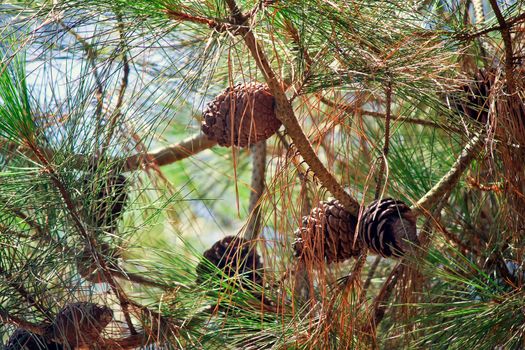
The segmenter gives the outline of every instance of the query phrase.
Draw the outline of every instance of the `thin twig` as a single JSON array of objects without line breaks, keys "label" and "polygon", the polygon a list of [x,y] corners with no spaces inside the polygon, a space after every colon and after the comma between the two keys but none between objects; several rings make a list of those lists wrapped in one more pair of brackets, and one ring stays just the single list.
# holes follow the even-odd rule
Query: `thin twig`
[{"label": "thin twig", "polygon": [[[122,172],[126,172],[146,169],[152,166],[163,166],[168,165],[195,155],[216,145],[216,141],[209,139],[205,134],[198,134],[179,143],[146,153],[137,153],[121,160],[124,164]],[[77,154],[69,157],[68,166],[77,169],[83,169],[86,164],[92,164],[94,159],[86,155]],[[30,148],[26,147],[20,147],[20,151],[33,160],[39,161]],[[40,149],[40,152],[50,159],[54,158],[54,151],[50,149]]]},{"label": "thin twig", "polygon": [[0,267],[0,275],[3,275],[6,281],[7,285],[16,290],[21,297],[27,302],[30,307],[33,307],[50,319],[51,316],[48,309],[39,303],[36,299],[34,295],[29,292],[21,282],[17,281],[12,281],[13,277],[11,273],[7,271]]},{"label": "thin twig", "polygon": [[366,296],[366,294],[373,278],[374,278],[376,272],[379,265],[381,261],[381,256],[378,255],[370,267],[368,272],[367,277],[363,286],[363,293],[362,291],[363,296]]},{"label": "thin twig", "polygon": [[[453,131],[458,133],[462,132],[461,130],[453,127],[446,127],[438,123],[428,120],[408,117],[402,116],[392,116],[391,118],[397,123],[406,123],[431,127],[441,129]],[[336,102],[330,100],[324,96],[320,96],[320,101],[329,106],[344,111],[346,111],[357,108],[354,103],[348,104]],[[386,119],[386,115],[385,113],[367,110],[358,110],[363,115],[382,119]]]},{"label": "thin twig", "polygon": [[515,90],[515,86],[513,72],[513,53],[512,42],[509,24],[506,21],[500,10],[496,0],[488,0],[493,10],[497,20],[500,26],[500,30],[504,44],[505,48],[505,73],[506,79],[508,84],[509,94],[513,94]]},{"label": "thin twig", "polygon": [[127,46],[125,37],[124,26],[122,22],[122,15],[118,12],[116,12],[117,24],[122,62],[122,78],[116,104],[108,125],[106,138],[102,147],[100,157],[103,157],[110,143],[116,128],[118,119],[122,116],[121,109],[124,101],[124,97],[127,89],[130,70],[130,66],[127,54]]},{"label": "thin twig", "polygon": [[[100,266],[107,281],[120,303],[125,317],[130,321],[130,317],[126,307],[130,304],[130,301],[121,287],[115,280],[113,277],[106,261],[102,254],[98,250],[98,245],[96,241],[87,231],[81,219],[65,185],[63,183],[53,166],[47,159],[43,153],[41,153],[37,146],[30,142],[28,143],[29,149],[32,149],[36,156],[44,167],[44,169],[50,176],[52,182],[59,192],[65,204],[67,210],[74,223],[79,233],[88,243],[92,255]],[[132,331],[133,327],[129,330]]]},{"label": "thin twig", "polygon": [[71,27],[59,19],[57,23],[76,39],[78,43],[80,43],[86,54],[87,59],[92,69],[93,75],[95,79],[96,89],[96,93],[95,95],[97,102],[95,113],[97,117],[97,127],[100,126],[102,110],[103,110],[103,92],[104,94],[103,84],[98,71],[96,63],[97,53],[96,49]]},{"label": "thin twig", "polygon": [[[456,36],[458,40],[463,40],[468,41],[489,33],[493,31],[501,31],[503,26],[499,25],[495,26],[481,30],[477,32],[471,34],[467,34],[461,33]],[[525,12],[513,18],[506,21],[506,24],[509,28],[523,21],[525,21]]]},{"label": "thin twig", "polygon": [[46,331],[47,327],[46,325],[32,323],[10,314],[6,311],[0,307],[0,322],[3,324],[9,324],[26,330],[38,335],[44,335]]},{"label": "thin twig", "polygon": [[381,161],[379,173],[377,177],[377,180],[375,192],[375,197],[376,201],[380,196],[383,186],[383,179],[387,164],[387,158],[389,150],[390,138],[390,127],[391,115],[392,93],[392,84],[389,80],[386,90],[386,116],[385,125],[384,144],[382,153],[381,157]]}]

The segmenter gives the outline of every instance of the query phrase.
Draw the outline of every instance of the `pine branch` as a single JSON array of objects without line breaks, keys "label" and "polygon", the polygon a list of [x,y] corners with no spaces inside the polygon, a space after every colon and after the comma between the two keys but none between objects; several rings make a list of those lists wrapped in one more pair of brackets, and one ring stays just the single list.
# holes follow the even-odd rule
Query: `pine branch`
[{"label": "pine branch", "polygon": [[467,144],[449,171],[441,178],[439,182],[434,185],[418,202],[414,204],[412,209],[416,215],[426,215],[431,212],[433,206],[437,204],[440,201],[445,201],[448,196],[461,177],[464,172],[469,166],[472,161],[476,158],[479,152],[480,148],[484,142],[484,138],[482,133],[479,133],[472,138]]},{"label": "pine branch", "polygon": [[[500,31],[504,28],[500,25],[499,25],[484,29],[474,33],[468,34],[461,33],[456,36],[458,40],[467,41],[471,40],[489,33],[495,31]],[[505,21],[507,27],[514,27],[512,26],[522,23],[520,22],[525,22],[525,12],[520,14],[515,17]],[[480,11],[476,8],[475,8],[477,15]],[[481,0],[476,0],[477,3]]]},{"label": "pine branch", "polygon": [[150,152],[146,154],[138,154],[128,157],[125,161],[125,171],[132,171],[137,170],[143,167],[168,165],[183,159],[187,158],[216,145],[216,141],[209,139],[205,134],[199,134],[177,144],[166,147],[159,150]]},{"label": "pine branch", "polygon": [[[216,141],[210,140],[205,134],[198,134],[179,143],[175,144],[153,151],[146,153],[138,153],[123,159],[124,166],[123,171],[134,171],[153,166],[163,166],[168,165],[195,155],[216,145]],[[94,163],[97,159],[91,159],[84,155],[77,154],[69,157],[68,166],[77,169],[84,169],[85,165]],[[38,159],[30,148],[22,146],[19,151],[23,153],[31,160],[38,161]],[[54,151],[48,148],[46,149],[43,148],[39,151],[49,159],[54,157]]]},{"label": "pine branch", "polygon": [[54,186],[57,188],[65,204],[66,208],[76,227],[79,233],[87,242],[93,256],[99,264],[106,279],[112,290],[119,301],[124,315],[128,323],[128,325],[132,334],[136,333],[132,324],[127,307],[130,303],[129,299],[122,288],[115,280],[111,274],[109,267],[104,257],[98,250],[98,245],[95,239],[89,234],[80,218],[80,217],[67,189],[63,182],[62,182],[55,169],[45,156],[32,142],[28,141],[28,146],[34,153],[44,168],[44,171],[48,173]]},{"label": "pine branch", "polygon": [[[324,187],[330,191],[335,198],[339,200],[344,207],[352,214],[358,216],[360,205],[353,197],[349,195],[328,170],[317,156],[296,117],[291,104],[286,96],[283,86],[275,74],[265,54],[262,46],[257,40],[252,30],[241,27],[238,33],[242,35],[245,43],[248,48],[258,67],[261,71],[276,101],[276,113],[278,118],[284,125],[288,134],[292,139],[296,148]],[[228,0],[227,2],[233,17],[237,23],[244,23],[246,19],[240,12],[234,0]]]},{"label": "pine branch", "polygon": [[47,327],[46,325],[32,323],[10,314],[6,311],[0,307],[0,323],[5,324],[13,325],[17,327],[22,328],[36,334],[40,335],[44,335]]},{"label": "pine branch", "polygon": [[505,48],[505,76],[508,84],[509,94],[512,95],[515,90],[514,72],[513,67],[513,53],[512,40],[510,30],[511,27],[506,21],[500,10],[496,0],[488,0],[493,10],[497,20],[500,26],[500,30],[504,44]]}]

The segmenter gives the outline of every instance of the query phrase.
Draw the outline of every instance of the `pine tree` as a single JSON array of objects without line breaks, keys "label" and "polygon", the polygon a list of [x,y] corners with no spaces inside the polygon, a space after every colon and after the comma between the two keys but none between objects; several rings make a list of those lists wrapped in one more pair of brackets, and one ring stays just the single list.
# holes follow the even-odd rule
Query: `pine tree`
[{"label": "pine tree", "polygon": [[524,263],[525,203],[525,2],[512,0],[430,1],[214,0],[19,1],[0,3],[0,283],[0,339],[5,349],[421,349],[520,349],[525,347]]}]

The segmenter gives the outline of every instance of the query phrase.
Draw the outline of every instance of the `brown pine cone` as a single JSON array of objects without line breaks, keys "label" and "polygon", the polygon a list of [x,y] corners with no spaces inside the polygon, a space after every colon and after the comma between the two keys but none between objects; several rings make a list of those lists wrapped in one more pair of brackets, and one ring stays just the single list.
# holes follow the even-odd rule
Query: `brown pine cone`
[{"label": "brown pine cone", "polygon": [[207,260],[202,260],[198,265],[196,269],[197,277],[197,282],[201,283],[206,280],[215,275],[215,270],[208,264],[212,264],[221,270],[226,276],[231,277],[242,275],[253,283],[262,285],[263,281],[260,273],[263,267],[261,260],[255,248],[251,246],[250,242],[241,237],[227,236],[221,240],[217,241],[211,248],[205,251],[203,255]]},{"label": "brown pine cone", "polygon": [[66,305],[57,315],[50,329],[50,337],[54,339],[60,340],[69,347],[91,346],[97,342],[100,338],[100,334],[105,327],[113,320],[113,311],[109,308],[105,306],[101,306],[87,302],[78,302]]},{"label": "brown pine cone", "polygon": [[373,201],[363,212],[360,224],[359,232],[359,236],[371,251],[384,257],[401,257],[410,249],[410,245],[407,241],[418,244],[416,224],[416,218],[409,207],[401,201],[388,198],[380,201]]},{"label": "brown pine cone", "polygon": [[6,345],[4,346],[4,350],[63,350],[64,346],[60,344],[48,340],[43,336],[32,333],[24,329],[19,328],[12,334],[8,340]]},{"label": "brown pine cone", "polygon": [[233,146],[246,147],[253,144],[267,139],[273,135],[280,127],[281,123],[277,118],[275,112],[275,100],[266,84],[256,83],[248,83],[246,84],[237,84],[232,88],[228,88],[208,104],[203,114],[203,121],[202,130],[209,138],[217,141],[220,146]]},{"label": "brown pine cone", "polygon": [[352,215],[336,200],[331,200],[327,202],[320,202],[319,206],[313,209],[309,216],[303,217],[303,225],[295,233],[296,238],[294,244],[294,248],[296,256],[304,258],[325,258],[327,263],[340,262],[356,257],[361,253],[362,245],[358,238],[354,244],[354,239],[357,223],[357,219]]}]

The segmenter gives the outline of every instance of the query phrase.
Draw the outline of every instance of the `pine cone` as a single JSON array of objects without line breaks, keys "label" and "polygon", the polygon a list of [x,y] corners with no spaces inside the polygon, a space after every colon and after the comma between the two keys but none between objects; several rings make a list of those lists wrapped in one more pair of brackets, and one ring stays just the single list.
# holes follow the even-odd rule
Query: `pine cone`
[{"label": "pine cone", "polygon": [[247,84],[237,84],[232,88],[228,88],[209,103],[203,114],[204,121],[202,126],[202,130],[209,138],[217,141],[219,145],[228,147],[233,145],[241,147],[246,147],[257,142],[265,140],[272,136],[281,127],[281,122],[277,119],[274,108],[275,100],[268,89],[267,85],[258,83],[249,83]]},{"label": "pine cone", "polygon": [[19,328],[14,332],[8,340],[6,345],[4,346],[4,350],[63,350],[64,346],[61,344],[46,340],[43,336],[32,333],[24,329]]},{"label": "pine cone", "polygon": [[50,337],[56,339],[60,339],[70,347],[86,346],[90,346],[94,344],[99,340],[101,331],[110,323],[113,318],[113,311],[109,308],[105,306],[101,306],[87,302],[77,302],[65,306],[57,315],[50,329]]},{"label": "pine cone", "polygon": [[416,219],[411,210],[406,204],[401,201],[389,198],[379,201],[373,201],[364,211],[362,215],[359,231],[359,235],[361,239],[371,251],[384,257],[400,257],[404,255],[411,245],[403,240],[417,244],[418,242],[416,231]]},{"label": "pine cone", "polygon": [[327,202],[321,202],[317,208],[312,209],[310,215],[303,217],[303,225],[295,232],[296,238],[294,245],[295,253],[297,257],[308,256],[312,256],[316,258],[324,257],[327,263],[340,262],[356,257],[360,254],[362,245],[359,239],[354,242],[354,237],[357,224],[357,219],[352,215],[336,200],[331,200]]},{"label": "pine cone", "polygon": [[217,241],[211,248],[205,251],[203,255],[208,261],[201,261],[196,268],[197,276],[197,282],[200,283],[209,279],[216,272],[209,266],[209,262],[221,270],[226,276],[233,277],[242,275],[255,284],[262,285],[263,281],[260,272],[263,266],[255,248],[252,248],[250,242],[240,237],[228,236],[221,240]]}]

